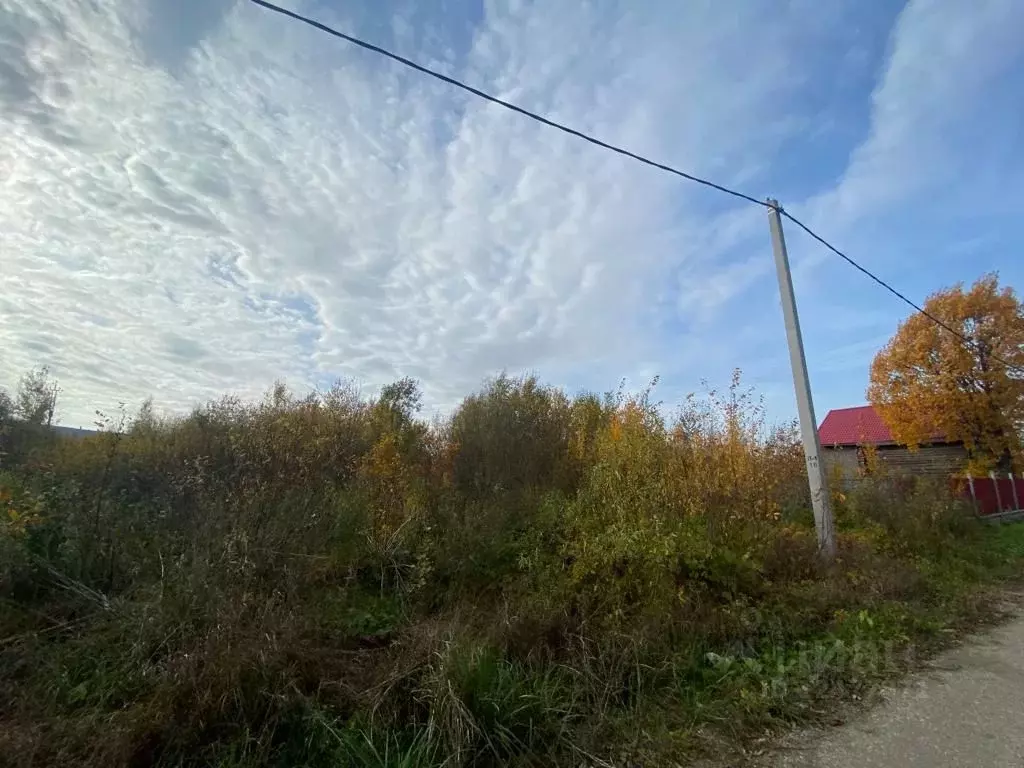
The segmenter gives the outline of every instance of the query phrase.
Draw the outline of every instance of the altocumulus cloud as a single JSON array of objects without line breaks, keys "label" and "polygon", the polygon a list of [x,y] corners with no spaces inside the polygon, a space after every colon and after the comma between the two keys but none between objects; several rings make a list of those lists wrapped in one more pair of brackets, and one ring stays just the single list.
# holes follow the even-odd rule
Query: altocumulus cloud
[{"label": "altocumulus cloud", "polygon": [[[0,0],[0,338],[5,386],[30,365],[47,363],[63,381],[65,423],[86,423],[93,408],[155,396],[158,406],[176,410],[228,391],[251,397],[281,377],[300,390],[350,376],[371,388],[405,374],[422,379],[431,405],[444,409],[498,370],[534,370],[563,385],[601,387],[657,372],[690,378],[725,368],[764,346],[757,318],[741,316],[728,343],[714,327],[727,307],[760,284],[771,305],[763,215],[589,146],[245,3],[148,0]],[[745,189],[768,192],[773,158],[818,119],[815,77],[836,74],[851,65],[825,48],[858,45],[861,3],[823,9],[813,0],[735,6],[725,14],[718,3],[545,3],[456,1],[432,13],[433,3],[289,3],[296,8],[594,134]]]}]

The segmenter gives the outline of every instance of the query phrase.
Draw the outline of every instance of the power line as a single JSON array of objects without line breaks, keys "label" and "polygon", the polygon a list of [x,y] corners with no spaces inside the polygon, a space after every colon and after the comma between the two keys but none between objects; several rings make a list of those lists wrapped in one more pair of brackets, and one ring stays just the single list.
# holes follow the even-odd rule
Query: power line
[{"label": "power line", "polygon": [[[886,290],[940,327],[958,338],[968,347],[978,349],[979,345],[919,305],[843,252],[837,248],[798,219],[779,206],[779,213],[833,253]],[[1008,362],[999,357],[989,353],[989,357],[1011,370],[1024,373],[1024,369]]]},{"label": "power line", "polygon": [[[249,0],[254,4],[297,21],[362,48],[386,57],[403,65],[538,122],[625,157],[759,206],[769,208],[774,206],[744,193],[702,178],[607,142],[531,111],[420,64],[384,48],[347,34],[322,23],[264,0]],[[958,338],[969,347],[978,348],[974,342],[923,308],[827,241],[798,219],[779,207],[779,212],[814,239],[873,281],[940,327]],[[991,358],[1012,370],[1024,372],[1021,368],[990,354]]]},{"label": "power line", "polygon": [[495,104],[600,147],[658,169],[757,205],[767,207],[766,203],[746,194],[680,170],[602,140],[499,98],[456,79],[424,66],[388,50],[342,32],[312,19],[263,0],[249,0],[254,4],[304,23],[326,33],[391,59],[413,69],[449,84]]}]

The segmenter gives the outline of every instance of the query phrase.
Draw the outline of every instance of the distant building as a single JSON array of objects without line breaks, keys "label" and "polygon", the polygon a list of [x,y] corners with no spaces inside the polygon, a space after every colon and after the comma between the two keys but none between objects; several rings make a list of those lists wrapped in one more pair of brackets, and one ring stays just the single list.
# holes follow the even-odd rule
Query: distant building
[{"label": "distant building", "polygon": [[839,472],[847,481],[862,477],[869,472],[866,447],[873,448],[880,464],[897,473],[945,478],[964,470],[968,460],[968,454],[962,442],[947,441],[942,435],[936,435],[913,451],[895,441],[889,429],[871,405],[830,410],[818,429],[825,467],[830,474]]}]

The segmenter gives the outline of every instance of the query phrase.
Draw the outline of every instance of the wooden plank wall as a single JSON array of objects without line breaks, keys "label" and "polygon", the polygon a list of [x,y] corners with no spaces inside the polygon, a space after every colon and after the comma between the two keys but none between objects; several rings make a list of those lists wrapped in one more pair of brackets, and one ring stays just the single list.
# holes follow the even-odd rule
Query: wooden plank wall
[{"label": "wooden plank wall", "polygon": [[878,450],[879,461],[894,472],[905,474],[935,477],[942,479],[965,470],[968,459],[967,450],[961,445],[935,445],[924,446],[913,452],[904,447],[882,448]]},{"label": "wooden plank wall", "polygon": [[[893,473],[930,477],[941,479],[963,472],[966,467],[968,457],[966,449],[961,445],[951,445],[942,444],[923,446],[914,451],[898,446],[884,446],[877,449],[878,461]],[[856,447],[831,447],[823,446],[823,460],[830,477],[841,476],[844,483],[854,482],[864,474],[858,462]]]}]

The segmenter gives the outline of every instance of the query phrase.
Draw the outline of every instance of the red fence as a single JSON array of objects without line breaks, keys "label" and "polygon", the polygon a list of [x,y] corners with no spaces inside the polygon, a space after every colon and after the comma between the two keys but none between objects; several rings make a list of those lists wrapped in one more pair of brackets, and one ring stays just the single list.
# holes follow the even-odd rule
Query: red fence
[{"label": "red fence", "polygon": [[1001,478],[991,477],[976,477],[958,478],[955,482],[956,489],[962,497],[971,501],[978,515],[989,515],[1024,510],[1024,479],[1011,477]]}]

